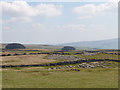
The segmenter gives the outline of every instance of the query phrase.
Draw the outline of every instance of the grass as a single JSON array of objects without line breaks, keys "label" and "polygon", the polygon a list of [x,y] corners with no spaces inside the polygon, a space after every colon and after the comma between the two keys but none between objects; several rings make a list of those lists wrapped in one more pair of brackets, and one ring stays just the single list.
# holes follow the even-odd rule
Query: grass
[{"label": "grass", "polygon": [[[85,69],[87,68],[82,68],[78,69],[81,71],[72,71],[74,70],[67,71],[67,69],[55,70],[49,70],[47,69],[51,67],[23,67],[7,68],[3,69],[2,74],[2,80],[3,88],[117,88],[118,86],[118,73],[117,62],[112,62],[104,61],[104,64],[110,64],[111,68],[93,68]],[[5,65],[15,65],[26,64],[37,64],[54,62],[66,61],[64,60],[55,60],[47,59],[47,55],[21,55],[19,56],[10,56],[2,57],[2,63]],[[96,54],[98,55],[90,56],[76,55],[74,56],[83,57],[89,59],[117,59],[118,57],[117,55],[103,54]],[[70,52],[71,53],[69,54],[74,55],[75,52]],[[77,66],[79,64],[72,64],[70,65],[75,65]],[[55,67],[59,67],[57,66],[52,66]],[[66,52],[66,53],[70,53],[68,52]],[[22,52],[24,52],[23,50]]]},{"label": "grass", "polygon": [[22,65],[35,64],[47,63],[54,62],[57,60],[46,59],[42,58],[46,56],[47,55],[21,55],[19,56],[11,56],[7,57],[9,56],[3,57],[2,58],[2,64],[5,65],[19,65],[24,64]]},{"label": "grass", "polygon": [[78,55],[76,56],[81,57],[83,57],[87,59],[113,59],[118,60],[118,55],[105,54],[101,53],[99,54],[98,54],[91,56]]},{"label": "grass", "polygon": [[16,70],[18,69],[11,69],[3,70],[3,88],[117,88],[118,86],[118,70],[114,68],[106,69],[100,69],[102,68],[94,69],[81,69],[83,70],[76,72],[78,71],[64,71],[54,70],[50,71],[45,69],[46,68],[40,67],[32,67],[30,68],[23,68]]}]

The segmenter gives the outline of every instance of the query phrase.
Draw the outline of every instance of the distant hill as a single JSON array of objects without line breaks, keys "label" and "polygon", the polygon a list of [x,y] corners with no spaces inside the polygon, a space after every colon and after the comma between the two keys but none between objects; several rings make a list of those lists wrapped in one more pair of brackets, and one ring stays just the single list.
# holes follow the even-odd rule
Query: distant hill
[{"label": "distant hill", "polygon": [[101,49],[118,49],[118,39],[117,38],[115,39],[102,40],[94,41],[83,41],[79,42],[67,43],[61,44],[59,45],[65,46],[69,46],[82,47],[94,48]]},{"label": "distant hill", "polygon": [[[77,42],[69,43],[65,43],[57,45],[50,45],[36,44],[23,44],[26,48],[27,49],[41,49],[56,50],[62,50],[60,49],[64,47],[62,46],[74,46],[77,50],[81,49],[79,50],[83,49],[87,50],[96,49],[118,49],[118,39],[117,38],[115,39],[102,40],[94,41],[85,41]],[[0,48],[3,48],[3,50],[8,43],[3,43],[1,44],[0,42]]]},{"label": "distant hill", "polygon": [[[62,46],[49,45],[37,44],[23,44],[26,48],[27,49],[40,49],[53,50],[61,50]],[[0,42],[0,48],[6,49],[4,48],[8,45],[6,44],[11,44],[9,43],[5,43],[1,44]]]},{"label": "distant hill", "polygon": [[41,49],[54,50],[59,50],[63,47],[60,46],[50,45],[36,44],[23,44],[25,45],[27,49]]}]

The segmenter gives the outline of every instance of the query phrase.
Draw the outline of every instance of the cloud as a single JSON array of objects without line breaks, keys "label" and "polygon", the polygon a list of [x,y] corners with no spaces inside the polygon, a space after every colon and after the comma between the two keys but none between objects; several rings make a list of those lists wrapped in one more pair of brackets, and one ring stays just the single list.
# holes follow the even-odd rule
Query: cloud
[{"label": "cloud", "polygon": [[36,6],[30,6],[27,2],[23,1],[14,1],[11,3],[6,2],[2,1],[0,4],[0,7],[2,7],[2,11],[4,15],[12,16],[21,17],[36,16],[57,16],[61,15],[61,10],[62,6],[60,5],[56,5],[56,6],[52,4],[42,4],[42,3]]},{"label": "cloud", "polygon": [[44,31],[49,30],[46,28],[48,27],[43,24],[39,23],[32,23],[32,27],[31,27],[35,32],[35,30],[40,31]]},{"label": "cloud", "polygon": [[103,15],[108,12],[113,12],[117,11],[118,1],[116,0],[117,1],[113,0],[110,0],[109,2],[97,5],[93,4],[87,4],[82,6],[76,7],[74,7],[72,11],[76,14],[80,15],[78,19],[80,18],[80,19],[84,18],[88,18],[93,16],[96,15]]},{"label": "cloud", "polygon": [[63,31],[62,32],[66,31],[64,32],[69,31],[67,32],[71,31],[75,31],[79,30],[77,31],[81,30],[85,30],[86,28],[87,27],[83,24],[71,24],[57,25],[53,26],[55,27],[51,26],[47,26],[43,24],[37,23],[36,23],[32,25],[34,26],[32,27],[36,28],[36,30],[46,31],[51,32],[58,32],[61,31],[59,32]]},{"label": "cloud", "polygon": [[2,29],[5,30],[10,30],[10,27],[6,26],[4,28],[4,25]]},{"label": "cloud", "polygon": [[2,24],[2,20],[0,20],[0,24]]},{"label": "cloud", "polygon": [[[37,23],[34,18],[43,17],[41,16],[47,17],[51,17],[58,16],[62,14],[61,9],[62,11],[62,5],[46,4],[41,3],[35,6],[33,6],[24,1],[14,1],[10,3],[11,2],[7,2],[3,1],[0,4],[0,13],[3,13],[0,15],[2,15],[6,18],[2,18],[2,20],[0,20],[0,23],[3,24],[3,30],[7,31],[10,30],[16,31],[21,30],[19,31],[23,30],[24,32],[24,28],[26,30],[41,30],[46,29],[44,25],[42,24]],[[2,8],[2,12],[1,10]]]},{"label": "cloud", "polygon": [[68,24],[70,25],[66,25],[62,27],[64,30],[85,30],[85,25],[83,24]]},{"label": "cloud", "polygon": [[36,14],[39,15],[45,16],[43,15],[48,16],[57,16],[61,15],[61,10],[62,6],[60,5],[57,10],[57,6],[56,8],[55,5],[51,4],[41,4],[37,6],[36,7]]},{"label": "cloud", "polygon": [[3,23],[7,24],[10,23],[14,23],[16,22],[19,23],[17,22],[21,23],[25,23],[32,22],[32,19],[28,17],[11,17],[11,18],[7,20],[3,20]]},{"label": "cloud", "polygon": [[76,19],[81,19],[79,20],[84,19],[89,19],[93,17],[91,16],[86,16],[88,15],[84,16],[80,16]]}]

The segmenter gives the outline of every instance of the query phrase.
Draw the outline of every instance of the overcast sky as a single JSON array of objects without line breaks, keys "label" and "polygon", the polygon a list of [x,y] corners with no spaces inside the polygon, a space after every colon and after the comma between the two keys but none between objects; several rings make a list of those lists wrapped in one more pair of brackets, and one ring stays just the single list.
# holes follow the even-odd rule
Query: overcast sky
[{"label": "overcast sky", "polygon": [[118,11],[117,2],[73,2],[45,2],[31,2],[19,1],[7,2],[3,1],[0,3],[0,7],[2,7],[2,12],[0,9],[0,13],[2,13],[2,19],[0,20],[0,24],[2,24],[2,35],[3,43],[8,43],[15,42],[31,44],[51,44],[66,43],[70,42],[87,41],[101,40],[108,39],[117,38],[118,36]]}]

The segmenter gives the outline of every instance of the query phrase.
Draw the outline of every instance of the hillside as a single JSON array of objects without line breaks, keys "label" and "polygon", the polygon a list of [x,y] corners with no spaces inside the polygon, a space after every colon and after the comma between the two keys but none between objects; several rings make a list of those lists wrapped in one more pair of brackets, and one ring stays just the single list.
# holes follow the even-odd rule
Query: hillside
[{"label": "hillside", "polygon": [[[37,44],[23,44],[26,48],[27,49],[41,49],[54,50],[61,50],[62,47],[61,46],[49,45]],[[3,48],[3,50],[8,43],[2,43],[4,44],[0,44],[0,48]]]},{"label": "hillside", "polygon": [[69,46],[82,47],[94,48],[103,49],[117,49],[118,47],[118,39],[117,38],[115,39],[102,40],[94,41],[85,41],[77,42],[69,43],[59,44],[65,46]]}]

